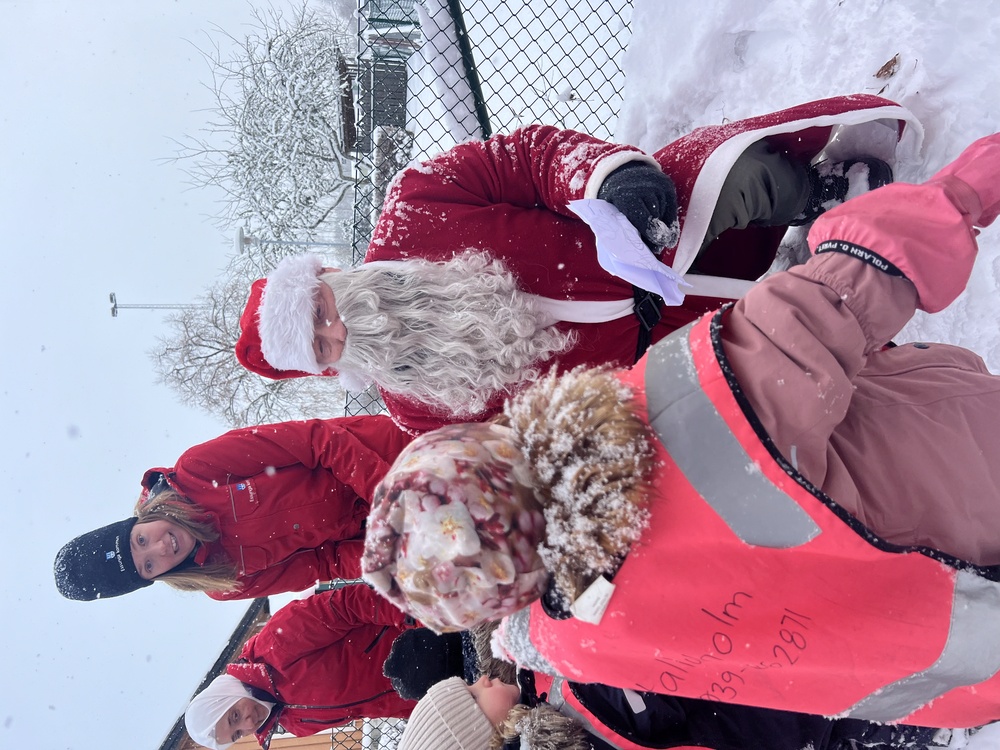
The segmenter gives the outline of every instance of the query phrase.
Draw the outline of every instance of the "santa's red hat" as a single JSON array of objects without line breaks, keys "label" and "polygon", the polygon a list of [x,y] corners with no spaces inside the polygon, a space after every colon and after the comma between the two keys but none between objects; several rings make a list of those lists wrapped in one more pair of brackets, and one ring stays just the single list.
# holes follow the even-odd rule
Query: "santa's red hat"
[{"label": "santa's red hat", "polygon": [[319,275],[324,265],[319,255],[308,253],[284,258],[267,277],[254,282],[240,321],[241,333],[235,349],[238,360],[248,370],[272,379],[282,379],[312,375],[336,375],[336,372],[317,362],[313,348],[315,297],[320,280]]}]

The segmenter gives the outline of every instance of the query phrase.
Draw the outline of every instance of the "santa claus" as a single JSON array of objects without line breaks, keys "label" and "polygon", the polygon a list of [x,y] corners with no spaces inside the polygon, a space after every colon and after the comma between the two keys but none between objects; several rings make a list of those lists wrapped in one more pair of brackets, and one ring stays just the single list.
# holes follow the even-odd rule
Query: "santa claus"
[{"label": "santa claus", "polygon": [[[584,364],[633,365],[651,344],[725,300],[740,297],[771,264],[787,226],[810,223],[828,207],[892,179],[891,165],[905,123],[916,123],[906,110],[880,97],[860,95],[818,101],[750,119],[699,129],[649,156],[635,148],[548,126],[531,126],[481,142],[467,142],[403,172],[392,182],[363,265],[342,272],[310,254],[286,258],[266,279],[255,282],[242,318],[237,357],[246,368],[270,378],[338,374],[349,391],[376,384],[391,415],[402,428],[417,434],[454,421],[482,420],[496,413],[506,398],[555,364],[561,370]],[[599,197],[617,207],[656,256],[692,284],[682,305],[671,306],[599,265],[592,229],[569,208],[570,201]],[[847,141],[866,144],[852,153],[836,149]],[[844,139],[850,130],[867,132],[866,138]]]}]

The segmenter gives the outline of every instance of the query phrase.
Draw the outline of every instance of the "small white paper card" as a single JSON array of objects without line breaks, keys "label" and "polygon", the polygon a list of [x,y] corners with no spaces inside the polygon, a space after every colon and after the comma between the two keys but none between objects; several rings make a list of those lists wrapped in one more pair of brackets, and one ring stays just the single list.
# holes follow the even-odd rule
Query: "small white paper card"
[{"label": "small white paper card", "polygon": [[593,624],[598,625],[604,614],[615,588],[614,584],[609,581],[603,575],[595,579],[591,585],[570,605],[570,613],[579,620]]},{"label": "small white paper card", "polygon": [[590,226],[596,238],[598,260],[602,268],[640,288],[661,295],[666,305],[679,305],[683,302],[685,295],[680,286],[690,287],[679,274],[656,258],[642,240],[637,230],[612,204],[600,199],[581,199],[568,202],[570,209]]},{"label": "small white paper card", "polygon": [[627,701],[630,708],[634,714],[638,714],[644,712],[647,707],[641,695],[630,689],[623,689],[623,694]]}]

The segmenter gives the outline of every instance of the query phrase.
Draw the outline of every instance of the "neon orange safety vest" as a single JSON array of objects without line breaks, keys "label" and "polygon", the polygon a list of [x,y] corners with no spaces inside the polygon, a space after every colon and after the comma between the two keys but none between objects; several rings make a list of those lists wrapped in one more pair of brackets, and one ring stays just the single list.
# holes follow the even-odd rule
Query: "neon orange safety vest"
[{"label": "neon orange safety vest", "polygon": [[615,590],[599,624],[549,618],[537,603],[508,618],[503,630],[521,666],[583,682],[599,682],[618,687],[825,715],[941,727],[970,727],[1000,719],[1000,584],[986,577],[994,572],[932,551],[889,544],[868,531],[792,468],[772,447],[727,373],[717,323],[708,315],[657,344],[643,363],[621,377],[633,386],[659,439],[650,524],[614,578]]}]

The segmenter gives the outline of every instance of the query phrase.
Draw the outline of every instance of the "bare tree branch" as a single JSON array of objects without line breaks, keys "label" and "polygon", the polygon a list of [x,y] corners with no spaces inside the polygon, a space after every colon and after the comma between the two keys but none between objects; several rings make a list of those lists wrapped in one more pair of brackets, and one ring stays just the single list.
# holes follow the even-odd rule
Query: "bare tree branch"
[{"label": "bare tree branch", "polygon": [[[286,19],[278,10],[255,10],[256,25],[241,39],[217,28],[203,53],[211,72],[207,87],[214,97],[207,122],[197,137],[187,136],[176,142],[177,154],[194,186],[211,186],[222,191],[221,209],[215,219],[226,232],[240,225],[275,240],[325,239],[335,225],[331,217],[354,187],[353,165],[344,136],[353,130],[353,92],[349,69],[342,51],[352,39],[344,16],[338,16],[333,4],[320,14],[303,5]],[[235,358],[234,347],[239,335],[239,319],[252,281],[266,275],[292,248],[260,240],[232,259],[229,268],[202,296],[200,303],[167,318],[172,332],[151,355],[156,375],[185,401],[198,406],[236,426],[291,419],[342,416],[346,397],[335,378],[307,378],[279,381],[266,380],[244,369]]]},{"label": "bare tree branch", "polygon": [[246,273],[255,269],[240,256],[222,279],[207,290],[195,306],[176,312],[168,318],[174,334],[159,340],[159,347],[151,353],[154,368],[160,381],[173,389],[185,403],[194,404],[236,426],[241,426],[304,418],[326,418],[342,416],[345,397],[337,379],[312,377],[279,381],[268,380],[248,371],[239,364],[233,351],[239,334],[239,318],[246,300],[251,278]]},{"label": "bare tree branch", "polygon": [[352,162],[345,139],[346,118],[353,117],[353,84],[343,51],[351,38],[346,22],[330,12],[319,14],[303,5],[286,20],[279,10],[255,10],[256,25],[241,40],[218,28],[216,36],[231,41],[235,51],[224,57],[218,37],[202,53],[211,68],[210,89],[214,97],[211,119],[196,137],[187,136],[177,142],[177,155],[194,185],[222,188],[224,201],[216,221],[227,230],[238,223],[256,228],[275,238],[310,236],[342,201],[353,183]]}]

